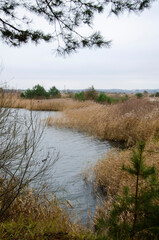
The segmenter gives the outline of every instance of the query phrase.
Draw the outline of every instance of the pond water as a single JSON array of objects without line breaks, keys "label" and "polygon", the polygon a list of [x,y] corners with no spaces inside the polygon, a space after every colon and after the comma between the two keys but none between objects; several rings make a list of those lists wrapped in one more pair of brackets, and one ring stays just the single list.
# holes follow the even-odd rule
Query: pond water
[{"label": "pond water", "polygon": [[[54,192],[55,190],[58,198],[64,198],[70,201],[74,209],[76,217],[74,218],[79,218],[83,224],[87,224],[88,212],[90,221],[93,218],[96,206],[97,199],[93,192],[93,188],[91,182],[87,184],[84,180],[83,174],[82,174],[87,167],[88,163],[95,164],[97,160],[111,148],[111,145],[106,141],[101,141],[96,138],[87,135],[79,132],[75,130],[67,129],[62,129],[54,127],[46,127],[46,129],[42,141],[42,146],[46,146],[54,149],[54,154],[59,154],[58,160],[49,171],[49,172],[45,177],[45,179],[50,191]],[[48,115],[52,115],[56,116],[60,113],[56,112],[39,112],[34,111],[35,114],[37,114],[39,119],[45,119]],[[28,110],[22,110],[26,112]]]}]

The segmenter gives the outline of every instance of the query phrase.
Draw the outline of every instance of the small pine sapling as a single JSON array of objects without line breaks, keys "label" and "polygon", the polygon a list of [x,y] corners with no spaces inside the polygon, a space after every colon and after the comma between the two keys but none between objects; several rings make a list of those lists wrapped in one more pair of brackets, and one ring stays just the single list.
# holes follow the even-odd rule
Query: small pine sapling
[{"label": "small pine sapling", "polygon": [[99,228],[106,228],[107,235],[100,239],[127,240],[155,240],[159,239],[159,182],[157,178],[156,170],[154,166],[150,167],[145,165],[145,160],[143,155],[145,147],[145,142],[139,142],[138,147],[136,151],[134,150],[131,158],[130,159],[131,165],[127,166],[123,165],[122,170],[127,172],[134,178],[135,190],[133,194],[128,187],[124,187],[122,196],[118,196],[115,201],[113,208],[110,213],[109,219],[104,221],[99,220]]}]

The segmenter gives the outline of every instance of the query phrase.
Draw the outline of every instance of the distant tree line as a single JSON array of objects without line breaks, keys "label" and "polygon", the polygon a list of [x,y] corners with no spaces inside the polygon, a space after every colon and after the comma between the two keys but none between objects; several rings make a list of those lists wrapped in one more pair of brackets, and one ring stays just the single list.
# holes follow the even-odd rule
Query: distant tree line
[{"label": "distant tree line", "polygon": [[23,98],[27,98],[31,99],[36,98],[34,99],[41,98],[39,99],[48,98],[46,99],[51,98],[55,98],[53,97],[60,98],[61,96],[61,94],[59,90],[54,86],[49,89],[49,91],[46,91],[44,87],[38,84],[36,85],[31,89],[27,89],[24,93],[22,91],[21,96]]},{"label": "distant tree line", "polygon": [[83,91],[79,93],[75,93],[74,97],[76,100],[83,101],[88,100],[92,100],[96,102],[109,104],[114,103],[123,102],[127,100],[128,100],[128,95],[121,96],[119,97],[109,96],[102,92],[101,93],[97,93],[99,92],[95,90],[93,86],[91,87],[86,91]]},{"label": "distant tree line", "polygon": [[[110,104],[114,103],[123,102],[129,99],[129,98],[127,94],[123,94],[115,93],[113,95],[104,93],[105,92],[101,92],[97,91],[93,86],[87,89],[87,90],[75,93],[71,92],[69,93],[68,97],[72,98],[79,101],[83,101],[90,100],[100,103],[106,104]],[[34,99],[44,99],[55,98],[59,98],[61,97],[61,93],[60,92],[55,86],[51,87],[47,92],[44,87],[38,84],[31,89],[28,89],[24,92],[21,93],[21,97],[23,98]],[[139,99],[146,95],[148,95],[148,92],[147,91],[144,91],[144,93],[139,92],[134,95]],[[149,97],[159,97],[159,92],[157,92],[154,94],[149,95]]]},{"label": "distant tree line", "polygon": [[159,97],[159,92],[157,92],[155,93],[150,95],[150,97]]}]

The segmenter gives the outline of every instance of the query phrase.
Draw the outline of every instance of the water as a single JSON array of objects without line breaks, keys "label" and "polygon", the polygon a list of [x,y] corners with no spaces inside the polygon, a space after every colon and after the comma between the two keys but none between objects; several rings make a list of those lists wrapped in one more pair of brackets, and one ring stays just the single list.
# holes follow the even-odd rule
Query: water
[{"label": "water", "polygon": [[[92,183],[86,184],[82,173],[87,167],[88,163],[95,164],[98,159],[110,149],[110,144],[106,141],[101,141],[96,138],[85,135],[74,130],[67,129],[63,129],[52,127],[46,127],[46,129],[42,141],[42,146],[47,146],[48,149],[53,148],[54,150],[54,156],[58,153],[59,155],[58,160],[49,171],[49,173],[45,176],[45,180],[51,192],[56,191],[56,195],[60,198],[64,198],[70,201],[72,205],[75,210],[76,217],[80,219],[86,225],[89,210],[89,217],[92,219],[94,215],[96,204],[96,197],[93,191]],[[38,118],[45,119],[48,115],[54,115],[56,116],[60,113],[54,112],[45,112],[35,111],[34,114],[38,114]],[[23,110],[21,111],[27,112],[27,110]]]}]

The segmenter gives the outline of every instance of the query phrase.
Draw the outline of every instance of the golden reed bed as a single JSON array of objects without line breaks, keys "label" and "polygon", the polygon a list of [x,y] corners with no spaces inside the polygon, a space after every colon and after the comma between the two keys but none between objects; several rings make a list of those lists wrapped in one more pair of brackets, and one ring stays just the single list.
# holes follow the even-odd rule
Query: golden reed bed
[{"label": "golden reed bed", "polygon": [[69,98],[65,98],[49,99],[25,99],[21,98],[18,94],[2,94],[1,92],[0,97],[0,106],[4,107],[19,108],[24,108],[30,110],[52,111],[63,111],[67,109],[74,109],[81,108],[88,105],[92,105],[94,103],[88,100],[87,103],[83,102],[79,102]]},{"label": "golden reed bed", "polygon": [[104,139],[116,141],[120,141],[127,144],[127,146],[133,145],[139,140],[148,140],[152,136],[157,135],[159,130],[159,103],[155,102],[151,102],[146,99],[138,99],[134,98],[127,101],[123,103],[119,103],[114,105],[103,105],[93,102],[83,102],[81,106],[79,102],[74,102],[74,107],[71,108],[67,107],[62,113],[62,117],[57,119],[53,117],[48,118],[48,125],[54,125],[62,127],[73,128],[86,132],[89,134],[96,136],[101,139]]},{"label": "golden reed bed", "polygon": [[91,135],[95,136],[101,139],[105,139],[110,140],[126,143],[127,147],[133,145],[139,140],[148,140],[152,136],[159,135],[159,102],[152,102],[147,99],[143,99],[131,98],[127,101],[123,103],[114,104],[110,105],[104,105],[100,104],[90,101],[80,102],[69,98],[51,99],[37,100],[23,99],[19,97],[15,94],[6,94],[2,96],[1,93],[1,98],[0,105],[6,107],[21,108],[25,108],[31,110],[59,111],[63,112],[62,113],[60,118],[49,117],[47,120],[48,125],[51,126],[55,125],[60,127],[73,128],[77,129],[80,131],[86,132]]}]

